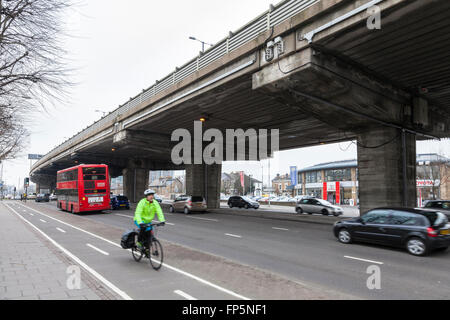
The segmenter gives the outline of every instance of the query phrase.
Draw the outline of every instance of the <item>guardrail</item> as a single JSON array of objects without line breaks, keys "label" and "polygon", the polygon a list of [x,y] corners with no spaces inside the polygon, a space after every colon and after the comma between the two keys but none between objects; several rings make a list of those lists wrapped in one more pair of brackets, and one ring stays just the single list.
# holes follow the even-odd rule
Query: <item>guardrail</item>
[{"label": "guardrail", "polygon": [[247,24],[235,32],[230,33],[228,37],[220,41],[201,55],[190,61],[167,76],[139,94],[104,117],[76,135],[52,150],[40,160],[33,165],[32,170],[48,160],[65,149],[77,144],[87,136],[96,131],[115,119],[120,115],[139,105],[144,101],[169,88],[196,72],[206,67],[215,61],[245,44],[253,39],[257,38],[261,34],[321,0],[285,0],[274,6],[271,6],[270,9]]}]

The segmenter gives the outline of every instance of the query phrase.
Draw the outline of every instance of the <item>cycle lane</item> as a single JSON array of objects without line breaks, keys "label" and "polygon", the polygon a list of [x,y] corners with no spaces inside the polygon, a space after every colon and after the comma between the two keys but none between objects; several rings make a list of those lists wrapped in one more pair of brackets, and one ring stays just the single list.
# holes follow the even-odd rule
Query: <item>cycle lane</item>
[{"label": "cycle lane", "polygon": [[82,229],[60,220],[40,211],[22,204],[17,204],[11,208],[35,225],[55,241],[88,264],[89,266],[129,295],[133,299],[171,300],[178,299],[187,299],[178,292],[182,292],[199,300],[229,300],[241,298],[237,294],[231,295],[212,286],[192,278],[182,272],[176,272],[169,266],[165,266],[159,271],[152,270],[147,260],[143,259],[140,263],[134,261],[130,252],[121,248],[118,244],[120,239],[116,243],[90,233],[82,231]]}]

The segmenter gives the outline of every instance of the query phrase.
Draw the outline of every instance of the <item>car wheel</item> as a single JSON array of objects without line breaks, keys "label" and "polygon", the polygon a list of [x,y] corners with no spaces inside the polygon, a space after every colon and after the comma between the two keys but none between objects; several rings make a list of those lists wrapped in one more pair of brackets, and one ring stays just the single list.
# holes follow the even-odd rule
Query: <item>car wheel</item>
[{"label": "car wheel", "polygon": [[339,213],[335,213],[333,214],[335,217],[339,217],[341,215]]},{"label": "car wheel", "polygon": [[184,214],[187,214],[185,215],[189,214],[189,210],[186,206],[184,209]]},{"label": "car wheel", "polygon": [[415,237],[408,239],[406,244],[406,248],[409,253],[415,256],[425,256],[428,252],[428,248],[426,244],[422,239]]},{"label": "car wheel", "polygon": [[327,210],[325,209],[323,209],[321,213],[326,216],[330,215],[329,214]]},{"label": "car wheel", "polygon": [[299,214],[303,214],[303,209],[301,207],[297,207],[299,208],[296,208],[296,213]]},{"label": "car wheel", "polygon": [[248,204],[245,204],[244,208],[248,210],[249,208]]},{"label": "car wheel", "polygon": [[175,211],[173,206],[170,206],[169,211],[170,213],[174,213],[174,211]]},{"label": "car wheel", "polygon": [[340,242],[346,244],[350,244],[352,242],[352,238],[350,233],[347,229],[343,228],[339,230],[338,234],[338,238]]},{"label": "car wheel", "polygon": [[230,203],[228,204],[229,208],[233,208],[233,205]]}]

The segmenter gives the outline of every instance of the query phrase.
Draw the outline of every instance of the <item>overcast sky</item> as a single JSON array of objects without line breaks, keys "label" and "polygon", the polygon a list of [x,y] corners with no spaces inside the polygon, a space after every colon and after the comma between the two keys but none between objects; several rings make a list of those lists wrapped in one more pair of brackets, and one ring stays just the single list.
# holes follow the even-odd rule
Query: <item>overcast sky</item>
[{"label": "overcast sky", "polygon": [[[67,14],[67,33],[72,36],[66,39],[65,48],[69,53],[69,67],[75,70],[73,80],[77,84],[71,89],[68,101],[64,104],[49,105],[46,112],[36,113],[28,126],[31,132],[29,144],[23,151],[23,156],[13,161],[4,162],[4,179],[7,184],[17,184],[20,178],[21,183],[28,174],[30,166],[27,154],[45,154],[101,117],[95,110],[112,111],[145,88],[162,78],[197,55],[201,49],[201,44],[188,39],[191,35],[213,44],[226,37],[229,31],[234,31],[268,9],[272,1],[266,0],[231,0],[159,1],[137,0],[122,1],[114,0],[86,0]],[[323,162],[350,159],[356,159],[356,147],[347,143],[280,152],[271,163],[271,177],[278,173],[288,173],[291,165],[301,168]],[[431,153],[440,152],[450,157],[450,140],[438,143],[428,142],[418,142],[417,153]],[[261,179],[261,167],[259,163],[226,163],[222,169],[226,172],[244,170]],[[265,178],[267,180],[268,168],[267,161],[263,162]]]}]

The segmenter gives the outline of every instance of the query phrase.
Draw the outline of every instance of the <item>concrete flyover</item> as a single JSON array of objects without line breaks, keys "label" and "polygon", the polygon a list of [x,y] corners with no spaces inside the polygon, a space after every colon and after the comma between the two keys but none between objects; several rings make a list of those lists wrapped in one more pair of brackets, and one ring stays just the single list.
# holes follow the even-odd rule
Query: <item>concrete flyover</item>
[{"label": "concrete flyover", "polygon": [[[171,160],[171,133],[181,127],[193,133],[194,121],[205,118],[204,129],[215,128],[223,132],[227,129],[280,129],[280,150],[354,139],[358,141],[358,158],[361,212],[373,207],[388,205],[415,206],[415,140],[450,137],[450,61],[447,50],[450,46],[450,3],[445,0],[424,1],[396,0],[288,0],[275,6],[207,51],[105,117],[50,152],[33,166],[30,173],[32,181],[44,184],[44,177],[55,176],[56,171],[80,163],[105,163],[110,165],[113,176],[124,175],[125,193],[134,201],[146,186],[147,170],[187,169],[187,192],[200,193],[207,196],[210,207],[219,207],[220,165],[174,165]],[[380,12],[381,29],[368,29],[368,23],[374,12]]]}]

